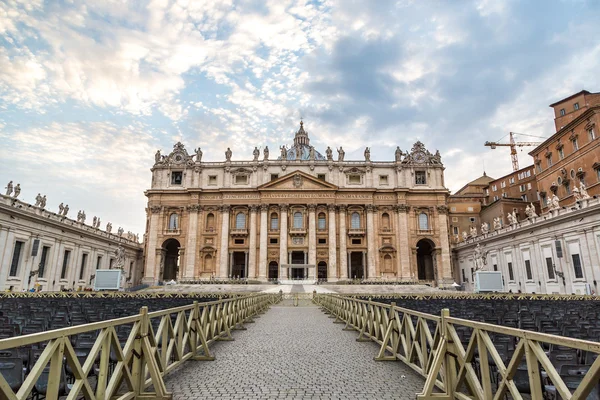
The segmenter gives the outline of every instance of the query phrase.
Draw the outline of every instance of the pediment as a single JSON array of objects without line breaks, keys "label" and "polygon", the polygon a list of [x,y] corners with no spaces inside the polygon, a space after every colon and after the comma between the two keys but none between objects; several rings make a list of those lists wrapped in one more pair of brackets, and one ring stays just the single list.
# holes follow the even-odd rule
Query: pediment
[{"label": "pediment", "polygon": [[303,172],[299,171],[295,171],[284,176],[278,178],[260,186],[256,189],[261,190],[301,190],[305,191],[316,190],[338,190],[337,186],[319,179]]}]

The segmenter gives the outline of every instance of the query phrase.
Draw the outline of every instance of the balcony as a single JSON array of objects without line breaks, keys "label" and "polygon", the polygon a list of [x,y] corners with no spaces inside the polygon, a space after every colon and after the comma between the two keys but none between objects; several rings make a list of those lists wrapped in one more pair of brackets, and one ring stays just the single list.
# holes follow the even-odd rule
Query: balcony
[{"label": "balcony", "polygon": [[361,228],[352,228],[348,230],[348,236],[361,237],[365,235],[365,229]]},{"label": "balcony", "polygon": [[174,236],[182,234],[180,229],[166,229],[164,233],[164,235]]},{"label": "balcony", "polygon": [[418,235],[431,235],[433,234],[433,230],[431,229],[418,229],[417,232]]},{"label": "balcony", "polygon": [[289,235],[292,236],[305,236],[306,234],[306,228],[302,227],[303,228],[291,228],[289,232]]},{"label": "balcony", "polygon": [[248,230],[245,228],[242,229],[236,228],[232,229],[231,228],[230,234],[231,236],[236,237],[243,237],[248,235]]}]

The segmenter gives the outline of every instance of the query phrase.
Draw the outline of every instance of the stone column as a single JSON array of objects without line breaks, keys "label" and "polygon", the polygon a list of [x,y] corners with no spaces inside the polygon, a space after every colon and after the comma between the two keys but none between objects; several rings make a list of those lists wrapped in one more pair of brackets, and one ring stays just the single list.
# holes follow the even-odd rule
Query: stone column
[{"label": "stone column", "polygon": [[[253,279],[257,277],[256,264],[256,242],[257,226],[256,215],[258,207],[252,204],[249,208],[250,214],[250,218],[249,225],[250,223],[249,238],[249,251],[247,254],[248,259],[247,262],[247,267],[248,271],[247,276],[248,278]],[[262,218],[261,223],[262,225]]]},{"label": "stone column", "polygon": [[339,211],[339,243],[340,257],[339,261],[340,269],[340,279],[348,279],[348,265],[347,244],[346,221],[346,205],[341,205],[338,207]]},{"label": "stone column", "polygon": [[332,204],[328,205],[329,217],[329,251],[328,274],[328,281],[337,281],[338,277],[337,266],[337,251],[336,228],[336,218],[335,205]]},{"label": "stone column", "polygon": [[308,264],[315,265],[315,268],[309,269],[309,279],[316,279],[316,232],[316,205],[312,204],[308,204],[309,213],[308,240],[309,244],[308,251]]},{"label": "stone column", "polygon": [[368,247],[367,260],[367,268],[368,274],[367,278],[371,279],[376,277],[375,262],[376,245],[375,241],[374,220],[374,216],[375,206],[369,204],[366,206],[367,214],[367,243]]},{"label": "stone column", "polygon": [[288,279],[289,274],[287,268],[282,270],[281,266],[288,263],[288,226],[287,228],[288,206],[283,204],[280,205],[279,222],[280,237],[279,239],[280,247],[279,264],[280,272],[286,271],[284,273],[283,279]]},{"label": "stone column", "polygon": [[409,237],[408,222],[408,215],[409,207],[403,204],[396,206],[395,210],[398,214],[398,232],[399,242],[398,247],[400,266],[399,273],[400,279],[412,279],[410,265],[410,251],[408,237]]},{"label": "stone column", "polygon": [[143,284],[155,285],[159,280],[160,260],[157,260],[156,251],[157,246],[159,246],[158,241],[158,234],[161,229],[160,222],[160,218],[161,206],[150,206],[149,209],[150,217],[148,229],[148,242],[146,245],[147,256],[144,267],[144,272],[142,280]]},{"label": "stone column", "polygon": [[261,212],[260,222],[259,255],[258,276],[260,280],[267,280],[266,268],[267,270],[267,246],[268,228],[267,215],[269,206],[266,204],[261,204],[260,208]]},{"label": "stone column", "polygon": [[201,206],[195,204],[188,206],[188,228],[186,250],[186,262],[185,266],[184,279],[193,279],[195,275],[196,247],[197,241],[198,219],[199,213]]},{"label": "stone column", "polygon": [[437,262],[437,270],[438,284],[453,284],[453,279],[451,267],[451,260],[449,239],[447,214],[448,212],[448,207],[444,205],[437,206],[438,215],[439,233],[441,248],[441,255]]},{"label": "stone column", "polygon": [[228,274],[229,266],[229,246],[229,231],[230,209],[230,205],[223,205],[221,209],[222,224],[221,231],[221,235],[219,269],[219,278],[227,278]]}]

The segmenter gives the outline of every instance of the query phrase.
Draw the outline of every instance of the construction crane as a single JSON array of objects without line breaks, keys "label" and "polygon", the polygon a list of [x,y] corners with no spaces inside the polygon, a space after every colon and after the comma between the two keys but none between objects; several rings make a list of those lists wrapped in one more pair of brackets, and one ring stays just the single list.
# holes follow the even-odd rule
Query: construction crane
[{"label": "construction crane", "polygon": [[[519,134],[514,132],[510,132],[509,135],[510,139],[510,143],[506,143],[492,142],[486,141],[484,145],[492,148],[490,149],[494,149],[498,146],[507,146],[511,148],[511,155],[513,171],[519,170],[519,167],[517,154],[516,147],[534,146],[534,147],[539,145],[543,142],[515,142],[514,137],[515,134],[526,136],[539,137],[535,136],[523,134]],[[538,137],[544,139],[546,138]]]}]

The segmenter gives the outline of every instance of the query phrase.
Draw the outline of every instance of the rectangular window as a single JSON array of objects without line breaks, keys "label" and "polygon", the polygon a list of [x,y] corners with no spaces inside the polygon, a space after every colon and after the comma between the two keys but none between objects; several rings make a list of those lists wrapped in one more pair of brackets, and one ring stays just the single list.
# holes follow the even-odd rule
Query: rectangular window
[{"label": "rectangular window", "polygon": [[457,235],[459,234],[459,230],[458,227],[454,226],[453,229],[453,234]]},{"label": "rectangular window", "polygon": [[12,260],[10,270],[9,276],[17,276],[20,262],[20,259],[24,243],[25,242],[17,241],[15,243]]},{"label": "rectangular window", "polygon": [[527,196],[528,195],[524,194],[522,196],[521,194],[521,199],[526,202],[528,201]]},{"label": "rectangular window", "polygon": [[536,164],[536,168],[538,172],[541,172],[542,170],[541,163],[537,163],[539,164]]},{"label": "rectangular window", "polygon": [[51,247],[45,246],[42,248],[42,252],[39,265],[38,266],[38,278],[42,278],[44,277],[45,269],[47,261],[48,253]]},{"label": "rectangular window", "polygon": [[317,178],[320,180],[325,181],[326,179],[326,174],[317,174]]},{"label": "rectangular window", "polygon": [[416,171],[415,174],[415,183],[418,185],[425,185],[426,183],[426,175],[425,171]]},{"label": "rectangular window", "polygon": [[500,200],[499,199],[499,197],[498,196],[494,196],[493,200],[496,201]]},{"label": "rectangular window", "polygon": [[245,239],[235,239],[234,242],[234,244],[241,245],[243,245],[245,241],[243,240]]},{"label": "rectangular window", "polygon": [[514,184],[515,183],[515,179],[516,178],[513,177],[509,178],[509,182],[510,184]]},{"label": "rectangular window", "polygon": [[501,188],[505,188],[506,187],[506,183],[507,182],[503,181],[501,183]]},{"label": "rectangular window", "polygon": [[493,269],[494,271],[498,271],[498,265],[497,264],[493,264]]},{"label": "rectangular window", "polygon": [[531,190],[532,186],[531,183],[527,183],[527,189],[530,190]]},{"label": "rectangular window", "polygon": [[361,182],[361,176],[357,174],[350,174],[352,175],[348,175],[348,180],[349,184],[360,184]]},{"label": "rectangular window", "polygon": [[514,274],[512,264],[512,262],[508,262],[508,266],[509,278],[510,281],[514,281]]},{"label": "rectangular window", "polygon": [[325,244],[327,243],[327,239],[325,238],[318,238],[318,244]]},{"label": "rectangular window", "polygon": [[176,185],[180,185],[182,184],[182,180],[183,172],[181,171],[174,171],[172,172],[171,173],[171,184]]},{"label": "rectangular window", "polygon": [[60,279],[65,279],[68,267],[71,250],[65,250],[64,253],[62,267],[61,272]]},{"label": "rectangular window", "polygon": [[546,262],[548,277],[550,280],[554,280],[555,279],[555,275],[552,258],[548,257],[545,260]]},{"label": "rectangular window", "polygon": [[465,274],[465,270],[463,269],[461,269],[462,274],[462,278],[463,282],[468,282],[468,281]]},{"label": "rectangular window", "polygon": [[597,170],[596,168],[597,178],[599,182],[600,180],[600,168],[598,168]]},{"label": "rectangular window", "polygon": [[560,147],[558,150],[558,154],[559,160],[565,159],[564,158],[564,152],[563,147]]},{"label": "rectangular window", "polygon": [[278,244],[278,238],[270,238],[270,244]]},{"label": "rectangular window", "polygon": [[272,181],[276,179],[278,179],[278,174],[271,174],[271,178],[270,180]]},{"label": "rectangular window", "polygon": [[520,192],[524,192],[526,190],[526,186],[522,184],[521,186],[520,184]]},{"label": "rectangular window", "polygon": [[531,267],[530,260],[525,260],[526,276],[528,281],[529,280],[533,280]]},{"label": "rectangular window", "polygon": [[576,138],[572,140],[573,148],[574,153],[576,151],[580,148],[578,146],[578,142],[577,138]]},{"label": "rectangular window", "polygon": [[109,269],[113,269],[114,263],[115,260],[112,258],[110,258],[109,263]]},{"label": "rectangular window", "polygon": [[101,266],[102,256],[98,256],[97,258],[96,269],[100,269]]},{"label": "rectangular window", "polygon": [[493,191],[497,191],[497,185],[493,185],[492,188]]},{"label": "rectangular window", "polygon": [[576,280],[577,279],[583,279],[583,273],[581,261],[580,256],[579,254],[572,254],[573,266]]},{"label": "rectangular window", "polygon": [[212,175],[208,176],[208,185],[217,185],[217,176],[215,175]]},{"label": "rectangular window", "polygon": [[360,245],[361,243],[361,239],[352,239],[352,244],[355,245]]},{"label": "rectangular window", "polygon": [[588,132],[589,140],[591,141],[595,140],[595,132],[593,127],[588,130]]},{"label": "rectangular window", "polygon": [[88,254],[86,253],[85,252],[82,256],[81,264],[80,268],[79,279],[82,280],[84,275],[85,269],[86,267]]},{"label": "rectangular window", "polygon": [[388,185],[388,175],[381,175],[379,176],[380,184],[383,185]]},{"label": "rectangular window", "polygon": [[566,112],[565,113],[565,109],[560,109],[560,115],[563,116],[564,116]]},{"label": "rectangular window", "polygon": [[550,167],[552,166],[552,155],[550,154],[546,157],[547,161],[547,166]]},{"label": "rectangular window", "polygon": [[579,104],[578,103],[574,103],[574,110],[579,110]]},{"label": "rectangular window", "polygon": [[248,176],[246,175],[236,175],[235,178],[235,183],[238,184],[247,184],[248,182]]},{"label": "rectangular window", "polygon": [[473,212],[474,210],[474,208],[472,207],[468,207],[467,210],[469,212]]}]

